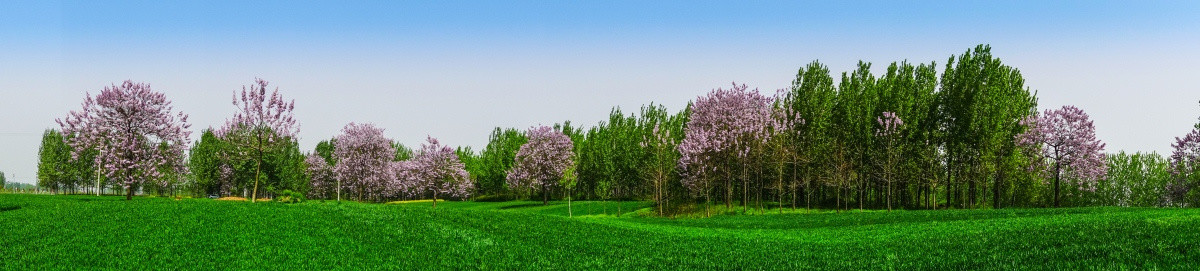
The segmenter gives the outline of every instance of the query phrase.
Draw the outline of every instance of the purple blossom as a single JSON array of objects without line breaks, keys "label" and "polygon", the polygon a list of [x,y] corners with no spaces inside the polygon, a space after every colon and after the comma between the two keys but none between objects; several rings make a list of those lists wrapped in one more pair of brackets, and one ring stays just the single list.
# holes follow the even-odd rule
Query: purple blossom
[{"label": "purple blossom", "polygon": [[1033,150],[1034,162],[1030,170],[1042,168],[1041,173],[1055,181],[1055,206],[1059,206],[1058,195],[1058,183],[1062,180],[1066,180],[1087,191],[1095,191],[1098,180],[1107,174],[1107,165],[1104,152],[1105,144],[1096,138],[1093,123],[1085,112],[1073,106],[1065,106],[1058,110],[1047,110],[1039,116],[1035,115],[1022,120],[1021,124],[1028,127],[1027,131],[1017,136],[1016,143],[1028,150]]},{"label": "purple blossom", "polygon": [[407,163],[408,180],[413,180],[417,189],[431,193],[434,199],[433,207],[436,207],[436,200],[439,195],[462,198],[469,196],[474,187],[465,168],[453,148],[443,145],[436,139],[428,136],[427,143],[422,145],[422,149],[410,161],[400,162]]},{"label": "purple blossom", "polygon": [[568,136],[547,126],[530,127],[526,134],[529,141],[520,147],[516,155],[513,168],[508,172],[507,183],[510,189],[531,188],[539,187],[543,190],[544,204],[548,201],[547,189],[558,184],[565,171],[574,165],[573,143]]},{"label": "purple blossom", "polygon": [[216,135],[232,143],[238,147],[238,156],[254,159],[257,164],[254,179],[254,186],[251,198],[252,202],[257,200],[259,179],[264,152],[275,144],[292,140],[298,132],[292,112],[294,108],[294,101],[285,102],[277,87],[268,98],[266,92],[269,82],[256,78],[255,83],[248,91],[243,85],[240,97],[235,93],[232,104],[240,110],[219,129],[215,131]]},{"label": "purple blossom", "polygon": [[1175,141],[1172,145],[1173,150],[1170,159],[1171,174],[1175,180],[1168,184],[1167,190],[1168,194],[1166,199],[1168,204],[1176,204],[1183,205],[1185,197],[1193,187],[1194,182],[1200,175],[1200,129],[1194,129],[1183,137],[1176,137]]},{"label": "purple blossom", "polygon": [[227,120],[225,125],[214,132],[220,137],[227,138],[237,136],[252,137],[256,139],[260,137],[269,142],[279,141],[284,138],[294,137],[298,132],[298,128],[292,112],[294,108],[294,100],[285,102],[278,89],[273,90],[270,96],[265,96],[269,82],[262,79],[256,78],[254,83],[248,91],[244,85],[239,97],[235,92],[232,104],[240,110],[231,118]]},{"label": "purple blossom", "polygon": [[[383,130],[371,124],[362,124],[350,123],[344,127],[341,135],[337,136],[337,143],[333,154],[338,162],[333,171],[338,181],[337,190],[345,189],[360,199],[380,199],[393,190],[392,185],[395,173],[392,162],[395,151],[389,139],[383,136]],[[340,201],[341,192],[337,192]]]},{"label": "purple blossom", "polygon": [[[739,85],[735,83],[731,89],[715,89],[704,96],[698,97],[693,105],[690,120],[686,125],[685,138],[678,146],[681,156],[679,163],[684,186],[697,194],[707,191],[709,176],[719,170],[728,174],[732,169],[727,168],[747,158],[752,145],[750,143],[761,142],[768,139],[768,127],[775,125],[782,127],[793,123],[777,123],[778,119],[771,117],[778,114],[790,114],[786,112],[774,113],[770,105],[772,100],[760,94],[757,89],[748,91],[746,85]],[[783,119],[794,123],[798,116]]]},{"label": "purple blossom", "polygon": [[[146,180],[163,180],[164,172],[159,171],[165,167],[180,173],[187,170],[183,160],[190,134],[187,116],[181,112],[173,115],[171,102],[162,93],[153,91],[148,84],[136,83],[127,80],[118,86],[105,87],[95,99],[88,93],[80,111],[71,111],[66,118],[56,120],[68,142],[73,148],[72,157],[77,160],[81,152],[90,149],[98,149],[100,154],[95,158],[102,174],[112,180],[122,184],[128,192],[127,199],[132,197],[133,187],[141,184]],[[168,183],[158,183],[164,187]]]},{"label": "purple blossom", "polygon": [[893,112],[883,112],[881,117],[877,117],[877,122],[879,126],[876,131],[876,135],[882,137],[886,137],[897,134],[901,128],[904,124],[903,120],[899,118],[897,114]]},{"label": "purple blossom", "polygon": [[315,198],[327,198],[327,195],[335,193],[337,183],[332,168],[323,157],[314,153],[307,156],[305,160],[306,168],[306,172],[310,178],[311,182],[311,189],[308,196]]}]

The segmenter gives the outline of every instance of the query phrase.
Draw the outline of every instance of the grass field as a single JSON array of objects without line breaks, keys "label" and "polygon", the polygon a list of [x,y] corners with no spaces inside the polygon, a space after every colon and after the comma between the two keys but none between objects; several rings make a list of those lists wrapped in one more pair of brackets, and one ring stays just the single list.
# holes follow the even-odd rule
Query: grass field
[{"label": "grass field", "polygon": [[439,202],[435,213],[426,202],[379,204],[312,202],[293,204],[235,202],[194,199],[139,198],[129,202],[117,197],[24,195],[0,194],[0,270],[98,269],[281,269],[304,270],[353,269],[524,269],[605,269],[628,270],[667,269],[901,269],[973,269],[996,270],[1027,269],[1161,269],[1200,270],[1200,209],[1140,209],[1100,208],[920,211],[739,215],[724,214],[705,219],[674,219],[645,217],[647,203],[624,202],[624,216],[614,217],[616,203],[574,202],[575,217],[567,218],[565,202],[542,207],[540,202]]}]

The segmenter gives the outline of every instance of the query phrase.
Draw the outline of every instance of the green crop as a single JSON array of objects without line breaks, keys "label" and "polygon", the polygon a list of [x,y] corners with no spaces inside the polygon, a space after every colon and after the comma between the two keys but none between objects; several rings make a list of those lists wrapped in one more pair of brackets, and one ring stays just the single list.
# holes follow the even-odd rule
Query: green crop
[{"label": "green crop", "polygon": [[[521,269],[702,270],[757,269],[793,270],[809,268],[847,270],[870,269],[978,269],[989,270],[1036,269],[1068,270],[1085,269],[1200,269],[1200,209],[1081,208],[817,213],[812,214],[716,215],[711,218],[672,219],[643,216],[650,204],[642,202],[573,202],[574,218],[566,217],[565,201],[541,207],[540,202],[447,202],[432,210],[428,203],[396,204],[372,204],[307,201],[299,204],[231,202],[197,199],[139,198],[128,202],[115,197],[14,195],[0,193],[0,270],[102,269],[273,269],[312,270]],[[622,217],[615,217],[616,204],[622,204]]]}]

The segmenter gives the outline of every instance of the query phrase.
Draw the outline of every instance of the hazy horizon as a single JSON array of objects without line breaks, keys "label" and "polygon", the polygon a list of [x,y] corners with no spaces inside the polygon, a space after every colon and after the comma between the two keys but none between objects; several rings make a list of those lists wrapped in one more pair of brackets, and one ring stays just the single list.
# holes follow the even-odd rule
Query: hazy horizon
[{"label": "hazy horizon", "polygon": [[318,141],[333,137],[349,122],[370,122],[384,128],[386,136],[414,148],[429,134],[447,144],[482,149],[493,127],[524,128],[567,121],[586,128],[606,119],[610,108],[621,107],[627,114],[652,101],[676,112],[695,97],[737,81],[768,94],[788,86],[799,68],[816,59],[827,65],[836,79],[860,60],[871,62],[877,77],[892,61],[937,62],[939,75],[947,58],[980,44],[991,44],[993,55],[1022,72],[1029,88],[1038,91],[1039,111],[1073,104],[1089,113],[1108,152],[1169,152],[1173,138],[1188,133],[1200,114],[1200,87],[1192,80],[1199,74],[1200,2],[1034,1],[994,2],[714,2],[700,7],[689,1],[644,3],[619,1],[599,3],[526,2],[517,3],[429,2],[364,2],[352,7],[338,2],[228,2],[178,3],[170,2],[102,3],[63,1],[17,1],[0,5],[0,84],[0,168],[11,182],[34,183],[41,133],[58,125],[53,121],[80,107],[85,95],[128,79],[146,83],[171,98],[176,110],[189,114],[195,141],[203,128],[220,126],[235,112],[230,96],[259,77],[271,82],[288,99],[295,99],[301,150],[310,152]]}]

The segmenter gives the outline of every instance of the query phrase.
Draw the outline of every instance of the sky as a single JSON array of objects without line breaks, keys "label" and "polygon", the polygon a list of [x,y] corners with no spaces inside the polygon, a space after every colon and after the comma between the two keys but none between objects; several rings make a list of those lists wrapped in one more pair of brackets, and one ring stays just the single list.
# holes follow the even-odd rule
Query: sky
[{"label": "sky", "polygon": [[1169,153],[1174,137],[1185,135],[1200,116],[1200,67],[1200,1],[478,1],[211,1],[6,1],[0,4],[0,168],[10,181],[34,183],[40,134],[80,105],[86,95],[126,80],[145,82],[171,99],[176,110],[189,114],[196,140],[201,129],[220,126],[234,111],[232,93],[262,77],[295,102],[301,149],[309,151],[321,140],[336,136],[348,122],[372,123],[383,128],[386,136],[414,148],[430,135],[447,144],[483,148],[493,127],[525,128],[568,121],[589,127],[606,118],[613,106],[629,112],[653,101],[675,111],[705,92],[737,82],[768,93],[789,86],[798,68],[816,59],[829,66],[836,79],[860,60],[873,63],[877,74],[893,61],[945,64],[947,59],[979,44],[991,44],[993,55],[1022,72],[1029,88],[1037,90],[1040,110],[1074,104],[1090,114],[1108,151]]}]

